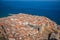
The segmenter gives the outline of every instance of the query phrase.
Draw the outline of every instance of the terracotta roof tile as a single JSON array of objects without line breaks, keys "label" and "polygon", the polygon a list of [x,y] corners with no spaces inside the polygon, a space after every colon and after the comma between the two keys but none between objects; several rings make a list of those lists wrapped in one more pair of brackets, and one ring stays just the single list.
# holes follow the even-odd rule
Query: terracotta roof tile
[{"label": "terracotta roof tile", "polygon": [[[46,17],[43,16],[34,16],[34,15],[29,15],[29,14],[15,14],[16,15],[8,16],[8,17],[0,18],[0,26],[3,27],[1,31],[4,30],[6,31],[6,33],[5,32],[6,35],[9,40],[20,40],[21,39],[21,40],[35,40],[34,38],[34,35],[36,35],[36,37],[38,36],[40,36],[40,37],[37,39],[37,37],[36,40],[38,40],[39,38],[43,37],[42,35],[44,34],[44,31],[46,31],[47,32],[47,34],[45,34],[47,37],[50,32],[53,32],[53,30],[52,29],[57,27],[57,24]],[[47,29],[49,32],[46,31]],[[24,37],[26,37],[25,39]],[[24,39],[22,39],[23,37]],[[32,36],[30,37],[30,36]],[[31,35],[32,34],[32,35]],[[39,35],[38,35],[39,34]],[[8,36],[7,35],[8,35]],[[41,35],[41,36],[40,36]]]}]

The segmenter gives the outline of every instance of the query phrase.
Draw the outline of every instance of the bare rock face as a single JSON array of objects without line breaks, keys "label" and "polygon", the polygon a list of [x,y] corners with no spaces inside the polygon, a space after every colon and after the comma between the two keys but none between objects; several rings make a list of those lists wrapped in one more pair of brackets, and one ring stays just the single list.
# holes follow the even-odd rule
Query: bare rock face
[{"label": "bare rock face", "polygon": [[[60,39],[56,38],[54,37],[58,37],[55,35],[58,35],[59,32],[60,30],[58,32],[57,28],[58,28],[56,23],[52,21],[46,17],[42,16],[38,16],[26,14],[16,14],[14,15],[2,18],[0,18],[0,27],[1,33],[3,36],[4,37],[8,40],[51,40],[52,38],[58,40]],[[52,36],[53,35],[55,36]],[[56,33],[57,33],[57,34],[56,34]]]}]

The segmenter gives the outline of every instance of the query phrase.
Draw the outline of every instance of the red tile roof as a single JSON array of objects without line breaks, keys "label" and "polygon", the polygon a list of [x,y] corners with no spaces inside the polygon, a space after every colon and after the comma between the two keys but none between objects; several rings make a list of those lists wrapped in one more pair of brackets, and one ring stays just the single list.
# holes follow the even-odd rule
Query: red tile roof
[{"label": "red tile roof", "polygon": [[[8,17],[0,18],[0,26],[3,26],[4,27],[4,29],[7,32],[5,33],[6,35],[5,36],[7,36],[10,40],[14,40],[15,39],[15,40],[19,40],[22,39],[23,40],[24,37],[26,37],[24,40],[33,40],[34,39],[34,35],[37,35],[39,33],[40,35],[43,34],[44,31],[45,31],[45,29],[51,32],[53,32],[53,30],[52,29],[57,27],[57,24],[46,17],[42,16],[29,15],[29,14],[15,14],[16,15],[8,16]],[[28,35],[31,35],[31,36]],[[7,35],[8,35],[8,36]],[[33,36],[32,35],[33,35]],[[32,37],[31,36],[32,36]],[[27,38],[27,39],[26,39]]]}]

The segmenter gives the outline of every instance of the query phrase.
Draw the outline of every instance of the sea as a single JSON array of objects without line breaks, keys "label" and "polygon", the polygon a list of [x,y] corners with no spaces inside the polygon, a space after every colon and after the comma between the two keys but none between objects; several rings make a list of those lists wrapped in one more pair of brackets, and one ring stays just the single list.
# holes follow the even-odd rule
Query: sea
[{"label": "sea", "polygon": [[[1,0],[0,3],[0,18],[6,17],[10,15],[11,14],[17,14],[22,13],[34,15],[40,16],[44,16],[50,19],[58,24],[60,24],[60,1],[3,1]],[[37,19],[36,18],[36,20],[37,20]]]}]

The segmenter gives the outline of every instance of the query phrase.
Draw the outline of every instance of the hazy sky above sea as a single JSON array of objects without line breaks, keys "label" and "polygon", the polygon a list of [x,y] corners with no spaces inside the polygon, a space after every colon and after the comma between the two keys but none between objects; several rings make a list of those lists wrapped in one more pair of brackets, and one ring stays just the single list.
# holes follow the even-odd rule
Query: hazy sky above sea
[{"label": "hazy sky above sea", "polygon": [[58,0],[1,0],[4,1],[60,1]]}]

